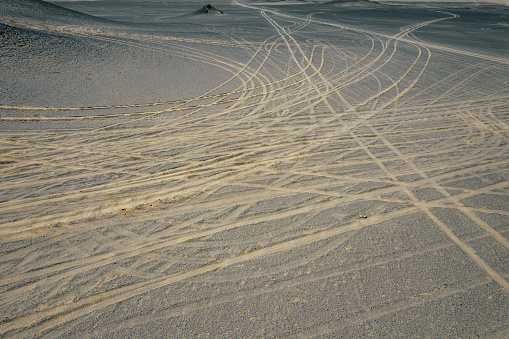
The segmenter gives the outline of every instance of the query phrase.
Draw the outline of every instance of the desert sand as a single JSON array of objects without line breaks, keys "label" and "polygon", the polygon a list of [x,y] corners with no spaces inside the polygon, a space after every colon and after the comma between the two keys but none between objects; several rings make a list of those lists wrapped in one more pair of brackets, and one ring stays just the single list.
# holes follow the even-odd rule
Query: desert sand
[{"label": "desert sand", "polygon": [[206,3],[195,1],[132,1],[108,0],[47,3],[39,0],[1,0],[0,17],[0,338],[140,338],[251,337],[328,338],[396,337],[407,338],[508,338],[509,330],[509,7],[502,3],[327,1],[221,1]]}]

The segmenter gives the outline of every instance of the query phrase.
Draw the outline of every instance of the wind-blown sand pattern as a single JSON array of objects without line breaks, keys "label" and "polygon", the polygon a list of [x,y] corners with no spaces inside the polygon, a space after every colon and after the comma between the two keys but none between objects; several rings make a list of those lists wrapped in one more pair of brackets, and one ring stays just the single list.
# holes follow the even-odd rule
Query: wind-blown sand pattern
[{"label": "wind-blown sand pattern", "polygon": [[86,15],[36,0],[5,0],[0,7],[0,333],[2,337],[301,337],[467,337],[504,338],[509,336],[509,10],[502,5],[347,2],[268,2],[240,1],[212,3],[222,13],[199,14],[202,3],[147,3],[145,16],[135,15],[115,2],[75,3],[73,8],[106,13],[124,23]]}]

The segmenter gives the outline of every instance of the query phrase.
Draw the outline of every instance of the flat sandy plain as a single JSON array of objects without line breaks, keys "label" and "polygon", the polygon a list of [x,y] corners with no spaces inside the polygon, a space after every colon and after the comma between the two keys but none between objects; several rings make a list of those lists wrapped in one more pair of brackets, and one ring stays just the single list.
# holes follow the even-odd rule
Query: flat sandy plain
[{"label": "flat sandy plain", "polygon": [[1,0],[0,19],[0,338],[66,337],[131,338],[176,337],[295,337],[508,338],[509,326],[509,7],[500,4],[426,3],[219,1],[213,4],[225,15],[187,15],[207,4],[195,1],[107,1],[55,3],[90,15],[82,14],[36,0]]}]

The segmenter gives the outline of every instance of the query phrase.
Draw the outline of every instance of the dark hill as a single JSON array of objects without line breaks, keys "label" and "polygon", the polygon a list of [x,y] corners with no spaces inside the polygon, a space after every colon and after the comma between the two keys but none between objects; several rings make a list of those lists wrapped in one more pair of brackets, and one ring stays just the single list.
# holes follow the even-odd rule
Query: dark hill
[{"label": "dark hill", "polygon": [[111,24],[115,22],[109,20],[96,17],[59,6],[40,0],[1,0],[0,11],[0,19],[20,20],[24,21],[37,22],[51,24],[84,24],[88,25],[99,24]]},{"label": "dark hill", "polygon": [[224,12],[217,9],[209,4],[207,4],[207,5],[196,11],[189,14],[187,14],[193,16],[202,15],[220,15],[224,14]]}]

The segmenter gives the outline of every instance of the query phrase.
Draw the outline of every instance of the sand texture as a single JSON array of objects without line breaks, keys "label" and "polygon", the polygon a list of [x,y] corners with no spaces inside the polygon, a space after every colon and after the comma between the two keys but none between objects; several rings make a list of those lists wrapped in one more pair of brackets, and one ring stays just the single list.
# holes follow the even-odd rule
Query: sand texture
[{"label": "sand texture", "polygon": [[291,338],[508,338],[509,328],[509,7],[500,4],[343,1],[219,1],[211,4],[195,1],[134,1],[108,0],[48,3],[38,0],[1,0],[0,11],[0,338],[198,338],[286,337]]}]

